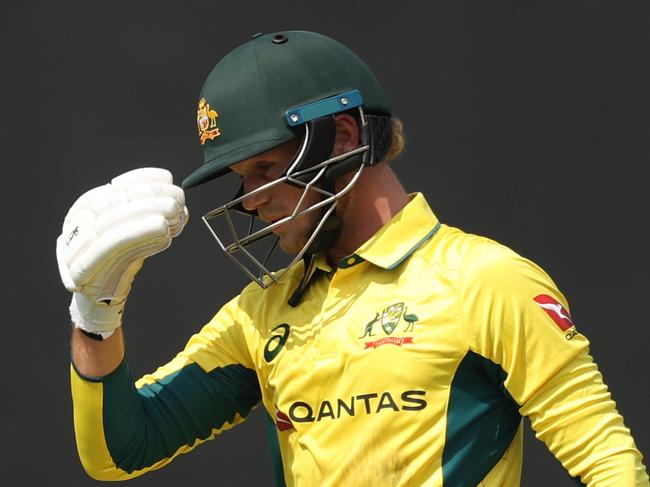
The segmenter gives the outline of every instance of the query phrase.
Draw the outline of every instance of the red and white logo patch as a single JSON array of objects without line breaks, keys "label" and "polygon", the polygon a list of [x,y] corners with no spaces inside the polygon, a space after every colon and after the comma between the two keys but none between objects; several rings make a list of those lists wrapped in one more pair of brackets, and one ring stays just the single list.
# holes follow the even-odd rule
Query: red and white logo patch
[{"label": "red and white logo patch", "polygon": [[534,297],[534,301],[552,318],[562,331],[566,331],[573,326],[572,319],[567,309],[553,297],[543,294]]},{"label": "red and white logo patch", "polygon": [[280,411],[276,408],[276,424],[279,431],[285,431],[291,429],[295,429],[293,424],[289,417],[284,413]]}]

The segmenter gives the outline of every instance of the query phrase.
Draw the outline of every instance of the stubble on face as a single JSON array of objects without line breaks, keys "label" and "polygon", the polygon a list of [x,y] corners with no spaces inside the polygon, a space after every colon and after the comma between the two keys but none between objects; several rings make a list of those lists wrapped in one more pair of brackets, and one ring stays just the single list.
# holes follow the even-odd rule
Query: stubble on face
[{"label": "stubble on face", "polygon": [[[293,255],[298,254],[307,244],[322,216],[322,211],[319,209],[307,213],[278,227],[275,231],[279,238],[279,246],[285,253]],[[299,211],[306,209],[315,204],[320,200],[320,195],[314,191],[309,191],[300,206]],[[292,213],[294,208],[290,208],[287,213]],[[299,196],[295,203],[297,204],[299,200]]]}]

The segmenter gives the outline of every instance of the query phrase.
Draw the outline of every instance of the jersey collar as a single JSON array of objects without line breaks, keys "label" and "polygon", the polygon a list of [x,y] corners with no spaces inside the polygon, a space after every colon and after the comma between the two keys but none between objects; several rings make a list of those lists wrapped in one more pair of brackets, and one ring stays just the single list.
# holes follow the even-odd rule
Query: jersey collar
[{"label": "jersey collar", "polygon": [[430,238],[434,235],[440,227],[440,223],[430,208],[421,192],[410,195],[411,201],[374,235],[368,240],[352,255],[342,258],[339,263],[340,268],[350,267],[365,260],[380,267],[390,270],[396,268]]}]

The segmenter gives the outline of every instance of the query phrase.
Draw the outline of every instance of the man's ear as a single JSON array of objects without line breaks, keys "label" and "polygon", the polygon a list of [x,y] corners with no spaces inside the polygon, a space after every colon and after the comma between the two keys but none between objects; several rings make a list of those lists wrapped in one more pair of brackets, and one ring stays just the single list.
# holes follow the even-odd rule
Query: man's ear
[{"label": "man's ear", "polygon": [[358,147],[360,138],[359,129],[356,119],[352,116],[344,113],[335,116],[336,126],[336,134],[335,143],[332,155],[336,156],[354,149]]}]

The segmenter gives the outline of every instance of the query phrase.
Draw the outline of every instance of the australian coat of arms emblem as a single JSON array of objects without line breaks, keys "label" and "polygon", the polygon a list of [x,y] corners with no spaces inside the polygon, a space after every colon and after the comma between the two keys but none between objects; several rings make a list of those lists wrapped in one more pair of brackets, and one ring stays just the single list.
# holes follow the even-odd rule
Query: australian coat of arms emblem
[{"label": "australian coat of arms emblem", "polygon": [[404,320],[407,324],[403,331],[408,332],[414,330],[414,325],[419,319],[415,314],[409,313],[403,302],[399,302],[386,307],[380,312],[375,313],[375,317],[369,322],[365,326],[364,334],[360,338],[376,335],[372,332],[375,325],[380,325],[386,335],[384,338],[378,340],[365,343],[366,348],[375,348],[381,345],[390,343],[400,346],[405,343],[412,343],[414,337],[388,337],[395,331],[401,320]]},{"label": "australian coat of arms emblem", "polygon": [[211,109],[205,98],[201,98],[198,104],[197,117],[197,126],[201,145],[204,145],[207,140],[212,140],[220,135],[220,131],[217,125],[217,119],[218,115],[216,111]]}]

